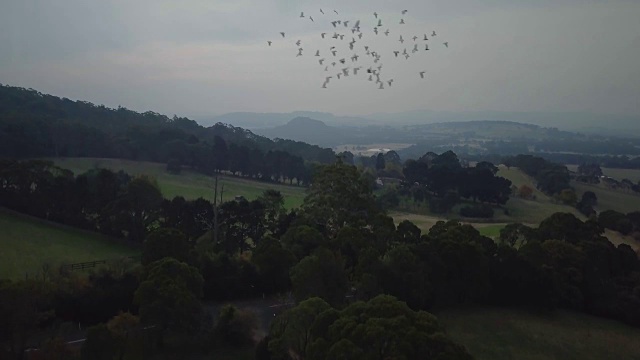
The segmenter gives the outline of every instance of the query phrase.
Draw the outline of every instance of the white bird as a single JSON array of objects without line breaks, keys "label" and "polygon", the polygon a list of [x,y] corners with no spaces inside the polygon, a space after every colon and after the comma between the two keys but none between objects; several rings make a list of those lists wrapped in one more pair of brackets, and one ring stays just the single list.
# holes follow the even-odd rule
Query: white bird
[{"label": "white bird", "polygon": [[421,78],[423,78],[423,80],[426,72],[427,71],[422,71],[418,74],[420,74]]},{"label": "white bird", "polygon": [[448,48],[449,47],[448,42],[444,42],[443,44]]}]

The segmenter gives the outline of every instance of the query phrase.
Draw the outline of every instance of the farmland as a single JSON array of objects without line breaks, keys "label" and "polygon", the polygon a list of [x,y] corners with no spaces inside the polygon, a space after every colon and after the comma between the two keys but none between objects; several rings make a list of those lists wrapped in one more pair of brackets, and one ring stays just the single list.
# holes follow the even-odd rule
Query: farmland
[{"label": "farmland", "polygon": [[452,309],[435,313],[453,340],[465,346],[477,360],[527,359],[640,359],[640,329],[630,327],[618,322],[575,312],[559,311],[549,314],[534,314],[519,310],[504,308],[471,308],[467,309]]},{"label": "farmland", "polygon": [[[184,169],[179,175],[167,173],[164,164],[149,162],[140,162],[127,160],[113,159],[81,158],[52,158],[56,165],[70,170],[77,174],[85,172],[93,168],[106,168],[115,171],[122,170],[131,175],[138,175],[143,174],[151,176],[157,179],[161,191],[164,197],[171,199],[176,196],[182,196],[188,199],[195,199],[201,197],[209,200],[213,200],[213,181],[211,177]],[[302,203],[305,193],[305,189],[301,187],[255,181],[232,176],[221,175],[219,179],[219,186],[224,186],[223,201],[231,200],[238,195],[243,196],[249,200],[257,199],[266,189],[279,190],[285,199],[285,207],[290,209],[299,207]]]},{"label": "farmland", "polygon": [[26,272],[31,276],[37,273],[43,264],[47,263],[53,266],[64,264],[110,259],[115,259],[137,255],[137,251],[120,244],[115,243],[103,235],[55,224],[23,215],[16,214],[10,211],[0,208],[0,228],[2,232],[0,239],[0,245],[3,250],[0,254],[0,278],[6,278],[15,279],[24,278]]}]

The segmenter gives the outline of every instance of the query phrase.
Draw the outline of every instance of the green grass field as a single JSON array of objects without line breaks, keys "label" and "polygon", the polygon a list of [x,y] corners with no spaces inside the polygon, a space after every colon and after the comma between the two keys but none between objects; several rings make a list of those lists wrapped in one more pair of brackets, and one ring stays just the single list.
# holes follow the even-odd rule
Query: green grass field
[{"label": "green grass field", "polygon": [[580,197],[585,191],[592,191],[596,194],[598,201],[596,208],[597,211],[614,210],[625,213],[636,211],[640,211],[640,195],[633,193],[610,189],[601,184],[587,184],[576,182],[572,182],[572,186],[576,189],[577,195]]},{"label": "green grass field", "polygon": [[[107,168],[115,171],[122,170],[132,175],[145,174],[156,178],[164,197],[171,199],[176,196],[182,196],[188,199],[195,199],[201,197],[209,200],[213,200],[213,178],[191,171],[184,170],[180,175],[174,175],[166,172],[164,164],[148,162],[140,162],[127,160],[113,159],[79,158],[58,158],[52,159],[57,166],[71,170],[77,175],[93,168]],[[289,209],[298,207],[302,204],[305,194],[305,189],[301,187],[267,183],[230,176],[222,175],[219,181],[219,186],[224,185],[223,201],[231,200],[237,195],[243,196],[249,200],[257,199],[266,189],[272,189],[280,191],[285,199],[285,206]]]},{"label": "green grass field", "polygon": [[[619,181],[625,179],[625,178],[637,183],[640,179],[640,169],[628,169],[612,168],[608,168],[602,167],[603,174],[607,176],[611,177]],[[577,172],[578,165],[565,165],[569,170]]]},{"label": "green grass field", "polygon": [[139,254],[135,250],[111,241],[106,237],[99,234],[67,227],[50,223],[23,215],[16,214],[7,210],[0,208],[0,249],[0,279],[6,278],[13,279],[24,278],[26,272],[31,276],[37,273],[44,262],[54,266],[56,265],[110,259],[115,259]]},{"label": "green grass field", "polygon": [[478,360],[520,359],[524,360],[553,359],[564,360],[569,359],[592,360],[609,359],[640,359],[640,330],[615,321],[572,312],[560,311],[551,315],[532,314],[520,310],[491,308],[449,310],[435,313],[453,340],[465,346],[470,353]]}]

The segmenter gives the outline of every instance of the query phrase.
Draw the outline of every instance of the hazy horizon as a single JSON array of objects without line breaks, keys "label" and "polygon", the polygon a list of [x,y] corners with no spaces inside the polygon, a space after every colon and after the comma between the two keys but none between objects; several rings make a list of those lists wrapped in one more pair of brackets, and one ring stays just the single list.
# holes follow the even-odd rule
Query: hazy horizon
[{"label": "hazy horizon", "polygon": [[[593,0],[530,1],[515,3],[497,0],[482,4],[469,0],[403,1],[354,1],[341,6],[337,0],[324,2],[271,0],[263,1],[186,1],[178,4],[166,1],[107,1],[89,4],[76,0],[60,3],[29,1],[0,4],[0,83],[35,89],[44,93],[116,107],[193,117],[213,116],[233,112],[274,112],[315,111],[351,116],[423,110],[457,112],[578,112],[640,116],[640,67],[636,66],[640,53],[640,1],[620,0],[604,3]],[[363,40],[356,39],[356,50],[339,53],[348,59],[355,52],[364,58],[363,44],[382,52],[383,79],[394,78],[393,86],[380,91],[359,74],[336,81],[337,66],[330,74],[323,71],[313,54],[317,48],[330,60],[327,47],[336,41],[322,40],[319,33],[334,31],[330,19],[361,20]],[[392,51],[400,49],[396,36],[403,33],[408,41],[401,47],[412,47],[410,36],[426,33],[437,30],[429,53],[418,53],[407,60],[395,58]],[[376,10],[392,34],[388,38],[371,32]],[[406,25],[397,25],[401,9],[407,9]],[[298,38],[306,49],[304,56],[296,57]],[[327,89],[320,88],[326,74],[334,76]],[[334,29],[346,35],[342,47],[352,35],[345,27]],[[370,66],[362,60],[342,66]],[[299,18],[301,10],[315,19]],[[426,71],[426,79],[420,79],[417,72]],[[287,32],[284,40],[278,32]],[[449,41],[449,49],[440,44]]]}]

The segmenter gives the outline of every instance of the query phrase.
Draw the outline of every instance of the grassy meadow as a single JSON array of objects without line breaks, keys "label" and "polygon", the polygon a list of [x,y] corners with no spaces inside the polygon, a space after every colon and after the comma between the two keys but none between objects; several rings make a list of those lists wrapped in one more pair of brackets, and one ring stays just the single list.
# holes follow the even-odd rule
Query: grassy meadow
[{"label": "grassy meadow", "polygon": [[585,191],[593,191],[596,195],[598,202],[597,206],[595,207],[597,211],[611,210],[615,210],[623,213],[627,213],[635,211],[640,211],[640,195],[633,193],[619,190],[615,190],[608,188],[602,184],[586,184],[578,182],[572,182],[572,186],[576,189],[577,195],[580,197]]},{"label": "grassy meadow", "polygon": [[574,312],[558,311],[552,314],[534,314],[519,310],[503,308],[475,308],[471,309],[453,309],[435,313],[446,329],[449,336],[455,341],[465,346],[470,353],[478,360],[520,359],[524,360],[555,359],[561,360],[570,359],[590,360],[611,359],[625,360],[640,359],[640,329],[627,326],[619,322]]},{"label": "grassy meadow", "polygon": [[[94,168],[106,168],[115,171],[122,170],[131,175],[145,174],[156,178],[164,197],[170,199],[176,196],[182,196],[188,199],[194,199],[202,197],[211,201],[213,197],[213,179],[208,176],[187,170],[183,170],[178,176],[165,171],[166,164],[147,162],[143,162],[115,159],[79,158],[57,158],[53,160],[57,166],[71,170],[76,174],[80,174]],[[266,189],[272,189],[280,191],[285,199],[285,205],[288,209],[300,207],[305,195],[305,189],[301,187],[268,183],[225,175],[221,175],[219,179],[219,186],[224,186],[223,201],[231,200],[237,195],[243,196],[249,200],[257,199]]]},{"label": "grassy meadow", "polygon": [[108,238],[99,234],[55,224],[23,215],[16,214],[10,211],[0,208],[0,228],[2,232],[0,236],[0,278],[18,279],[24,278],[26,272],[31,276],[39,272],[43,263],[48,263],[54,266],[58,265],[99,260],[106,260],[138,255],[137,251],[120,244],[115,243]]},{"label": "grassy meadow", "polygon": [[[628,179],[636,183],[640,180],[640,169],[630,169],[610,168],[602,167],[603,174],[610,177],[620,181],[624,179]],[[567,168],[572,171],[577,172],[578,165],[566,165]]]}]

